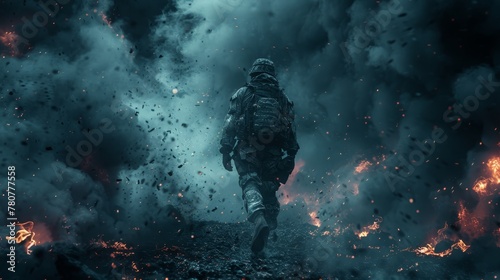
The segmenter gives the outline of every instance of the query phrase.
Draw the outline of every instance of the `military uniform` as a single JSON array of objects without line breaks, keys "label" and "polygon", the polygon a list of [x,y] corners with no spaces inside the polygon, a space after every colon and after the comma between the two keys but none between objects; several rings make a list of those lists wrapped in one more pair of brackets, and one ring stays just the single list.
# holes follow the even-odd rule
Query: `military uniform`
[{"label": "military uniform", "polygon": [[[257,59],[250,72],[251,82],[238,90],[230,99],[230,108],[225,120],[222,134],[220,151],[223,156],[223,165],[228,170],[232,170],[231,159],[233,159],[239,176],[239,184],[242,189],[243,197],[249,221],[254,223],[261,215],[265,220],[263,228],[275,229],[277,225],[277,218],[279,211],[279,204],[276,193],[281,183],[285,183],[294,166],[294,159],[299,147],[296,138],[293,104],[279,87],[279,83],[274,76],[274,64],[268,59]],[[262,104],[268,104],[264,109],[255,109]],[[266,243],[264,239],[264,245],[258,247],[256,251],[260,251]],[[258,130],[248,128],[260,125]],[[263,102],[257,102],[258,98],[262,98]],[[277,114],[279,118],[272,119]],[[267,234],[262,238],[267,239]]]}]

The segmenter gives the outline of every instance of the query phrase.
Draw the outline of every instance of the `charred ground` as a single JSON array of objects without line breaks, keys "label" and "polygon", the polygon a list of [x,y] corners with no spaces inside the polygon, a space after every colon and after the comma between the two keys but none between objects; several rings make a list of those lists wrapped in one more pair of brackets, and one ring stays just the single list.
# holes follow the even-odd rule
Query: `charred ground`
[{"label": "charred ground", "polygon": [[[34,247],[31,255],[21,254],[15,275],[19,279],[236,279],[387,279],[461,279],[487,279],[494,274],[499,261],[485,260],[478,262],[485,250],[493,250],[500,255],[500,249],[483,248],[464,253],[456,249],[449,257],[419,256],[411,251],[399,248],[395,245],[396,241],[383,233],[375,234],[363,240],[356,238],[346,244],[337,241],[343,237],[335,238],[324,233],[328,230],[305,224],[284,223],[271,236],[265,254],[261,256],[252,256],[249,249],[251,225],[243,223],[193,222],[180,231],[177,237],[168,244],[159,244],[154,248],[143,248],[139,239],[135,244],[101,240],[89,244],[49,243]],[[367,244],[381,239],[394,240],[394,244],[386,246],[372,246]],[[444,250],[450,245],[445,242],[436,247]],[[484,267],[477,267],[477,263],[482,263]]]}]

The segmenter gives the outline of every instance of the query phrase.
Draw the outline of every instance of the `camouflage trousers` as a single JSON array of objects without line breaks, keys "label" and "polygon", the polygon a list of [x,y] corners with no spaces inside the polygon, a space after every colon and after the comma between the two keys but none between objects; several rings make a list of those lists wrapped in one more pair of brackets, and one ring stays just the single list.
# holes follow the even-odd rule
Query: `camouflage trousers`
[{"label": "camouflage trousers", "polygon": [[281,184],[276,179],[275,169],[271,168],[281,160],[281,149],[276,148],[266,149],[261,151],[257,151],[252,147],[241,144],[236,147],[233,157],[236,169],[239,175],[239,184],[242,189],[242,193],[248,221],[253,222],[258,212],[262,211],[267,222],[271,229],[277,228],[277,219],[280,209],[280,205],[276,196],[276,192]]}]

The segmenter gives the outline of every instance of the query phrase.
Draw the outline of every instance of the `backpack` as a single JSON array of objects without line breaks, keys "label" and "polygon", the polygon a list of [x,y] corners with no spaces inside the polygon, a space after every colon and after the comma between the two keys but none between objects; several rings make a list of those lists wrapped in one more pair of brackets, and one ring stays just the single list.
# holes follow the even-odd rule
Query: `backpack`
[{"label": "backpack", "polygon": [[286,98],[280,89],[272,87],[257,87],[249,85],[247,87],[248,91],[247,96],[244,101],[243,106],[245,117],[245,133],[247,137],[256,137],[261,144],[269,144],[275,142],[275,140],[283,137],[288,131],[287,118],[285,113]]}]

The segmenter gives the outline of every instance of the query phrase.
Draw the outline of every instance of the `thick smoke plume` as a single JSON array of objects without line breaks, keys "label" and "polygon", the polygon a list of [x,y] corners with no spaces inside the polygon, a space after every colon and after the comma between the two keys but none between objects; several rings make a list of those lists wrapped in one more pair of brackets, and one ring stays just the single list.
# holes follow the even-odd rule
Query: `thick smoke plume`
[{"label": "thick smoke plume", "polygon": [[[294,179],[280,190],[283,211],[280,223],[296,219],[321,221],[321,227],[346,231],[338,240],[347,244],[357,231],[379,220],[379,230],[402,248],[415,248],[426,244],[431,236],[446,223],[455,224],[454,231],[469,243],[479,243],[458,226],[460,204],[473,213],[483,198],[472,189],[478,178],[488,176],[487,161],[500,155],[498,130],[499,52],[500,4],[493,1],[332,1],[244,1],[240,0],[192,1],[59,1],[61,5],[42,7],[31,1],[1,1],[2,83],[0,87],[2,156],[1,169],[14,164],[18,172],[18,219],[34,220],[47,229],[47,240],[73,240],[79,242],[97,238],[132,240],[136,238],[170,240],[192,220],[246,221],[236,174],[224,171],[218,151],[219,134],[230,96],[247,81],[248,69],[255,58],[264,57],[274,60],[281,86],[295,103],[300,149],[297,159],[303,166]],[[480,244],[494,245],[499,222],[498,192],[483,217],[486,230]],[[355,171],[363,163],[367,170]]]}]

